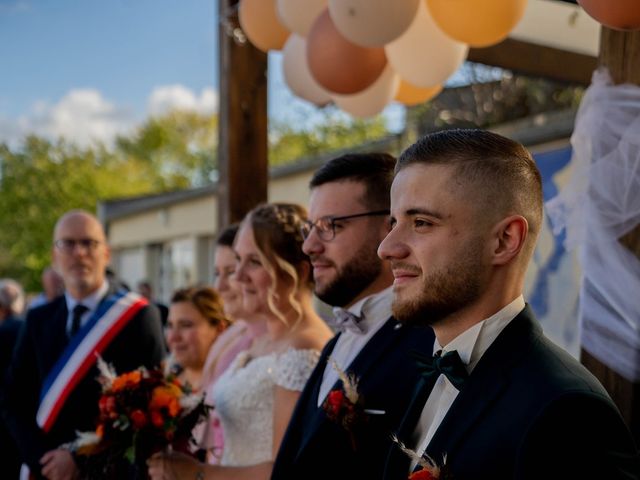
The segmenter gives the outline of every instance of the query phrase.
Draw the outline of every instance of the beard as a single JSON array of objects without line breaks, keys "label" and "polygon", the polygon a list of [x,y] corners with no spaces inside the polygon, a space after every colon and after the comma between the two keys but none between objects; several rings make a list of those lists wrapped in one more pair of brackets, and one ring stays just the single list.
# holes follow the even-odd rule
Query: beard
[{"label": "beard", "polygon": [[377,255],[377,247],[373,248],[365,248],[361,249],[354,257],[341,268],[337,269],[337,275],[332,281],[323,286],[316,284],[315,291],[316,296],[321,300],[331,306],[344,307],[349,304],[379,276],[382,270],[382,261]]},{"label": "beard", "polygon": [[409,298],[402,299],[400,294],[395,293],[392,308],[393,316],[403,324],[414,326],[431,326],[447,318],[471,304],[480,297],[487,280],[487,268],[481,261],[481,250],[480,243],[474,242],[461,251],[466,252],[455,263],[447,267],[433,272],[423,278],[422,285],[418,293]]}]

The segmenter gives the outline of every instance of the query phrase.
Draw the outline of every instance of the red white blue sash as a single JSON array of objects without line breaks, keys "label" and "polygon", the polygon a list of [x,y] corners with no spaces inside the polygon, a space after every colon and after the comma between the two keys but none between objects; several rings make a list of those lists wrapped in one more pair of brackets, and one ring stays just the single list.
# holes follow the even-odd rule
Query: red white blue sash
[{"label": "red white blue sash", "polygon": [[62,407],[70,394],[91,368],[97,362],[97,355],[101,355],[108,345],[136,314],[143,307],[149,303],[145,298],[133,292],[119,292],[109,296],[106,300],[102,301],[90,319],[72,339],[43,383],[36,419],[39,426],[47,433],[52,427]]}]

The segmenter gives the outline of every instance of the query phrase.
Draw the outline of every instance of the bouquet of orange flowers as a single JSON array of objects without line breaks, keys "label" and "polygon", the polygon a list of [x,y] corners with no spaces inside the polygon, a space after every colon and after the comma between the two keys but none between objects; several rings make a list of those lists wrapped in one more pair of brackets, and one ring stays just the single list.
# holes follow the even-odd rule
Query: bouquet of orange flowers
[{"label": "bouquet of orange flowers", "polygon": [[99,401],[99,420],[95,431],[79,433],[74,446],[76,454],[84,458],[84,469],[89,478],[119,478],[124,475],[122,458],[128,460],[129,464],[145,469],[144,462],[154,453],[170,447],[187,453],[192,439],[191,432],[199,421],[206,418],[211,407],[204,403],[204,396],[194,394],[188,386],[182,385],[171,372],[158,370],[148,370],[143,367],[117,376],[114,370],[100,358],[97,363],[101,373],[102,395]]}]

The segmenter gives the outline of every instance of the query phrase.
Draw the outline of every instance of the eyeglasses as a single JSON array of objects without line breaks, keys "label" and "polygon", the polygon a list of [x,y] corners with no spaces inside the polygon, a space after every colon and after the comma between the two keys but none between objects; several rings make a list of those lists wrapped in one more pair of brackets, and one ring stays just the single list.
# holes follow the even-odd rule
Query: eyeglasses
[{"label": "eyeglasses", "polygon": [[315,226],[319,238],[324,241],[332,241],[335,237],[336,222],[362,217],[371,216],[390,215],[390,210],[379,210],[377,211],[373,211],[350,215],[335,217],[330,216],[322,217],[313,222],[308,220],[303,223],[301,227],[301,232],[304,239],[308,238],[308,237]]},{"label": "eyeglasses", "polygon": [[65,253],[73,253],[76,247],[77,246],[81,247],[84,251],[91,252],[95,251],[102,242],[98,240],[87,238],[83,239],[59,239],[54,242],[55,247],[61,251]]}]

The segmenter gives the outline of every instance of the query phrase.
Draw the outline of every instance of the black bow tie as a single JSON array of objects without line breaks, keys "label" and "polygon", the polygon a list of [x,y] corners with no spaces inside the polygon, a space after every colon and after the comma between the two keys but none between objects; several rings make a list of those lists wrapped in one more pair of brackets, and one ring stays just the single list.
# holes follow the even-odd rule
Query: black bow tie
[{"label": "black bow tie", "polygon": [[467,371],[457,351],[451,351],[441,355],[441,350],[432,356],[425,356],[417,352],[412,352],[411,355],[415,358],[420,374],[427,379],[435,381],[440,374],[445,375],[450,382],[456,389],[461,390],[468,376]]}]

